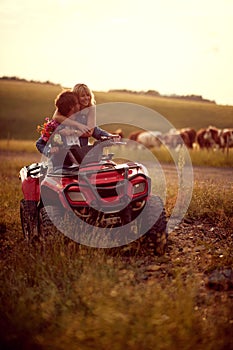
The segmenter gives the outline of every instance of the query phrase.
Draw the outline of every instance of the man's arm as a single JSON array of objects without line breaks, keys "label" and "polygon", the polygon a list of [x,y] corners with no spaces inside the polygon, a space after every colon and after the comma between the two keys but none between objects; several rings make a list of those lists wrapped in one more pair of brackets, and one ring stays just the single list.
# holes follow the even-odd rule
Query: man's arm
[{"label": "man's arm", "polygon": [[84,138],[86,133],[88,134],[88,137],[92,135],[90,133],[94,126],[93,125],[93,110],[91,114],[92,116],[92,117],[90,122],[85,124],[81,123],[76,120],[75,119],[79,113],[75,113],[75,114],[69,117],[66,117],[62,115],[56,110],[54,113],[52,118],[59,122],[60,124],[64,124],[64,125],[79,129],[82,133]]},{"label": "man's arm", "polygon": [[117,134],[113,134],[108,132],[107,131],[102,129],[98,127],[95,127],[93,132],[92,136],[98,140],[102,138],[100,137],[110,137],[116,142],[121,140],[121,136]]},{"label": "man's arm", "polygon": [[40,153],[44,154],[47,157],[49,153],[49,147],[46,147],[47,143],[47,142],[42,139],[42,137],[40,137],[36,142],[36,147]]}]

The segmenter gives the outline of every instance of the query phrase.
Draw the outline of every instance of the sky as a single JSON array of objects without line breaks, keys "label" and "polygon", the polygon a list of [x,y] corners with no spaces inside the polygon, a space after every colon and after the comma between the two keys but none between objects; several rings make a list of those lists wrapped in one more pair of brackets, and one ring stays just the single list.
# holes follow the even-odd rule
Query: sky
[{"label": "sky", "polygon": [[0,0],[0,41],[1,45],[0,66],[0,76],[15,76],[31,80],[49,81],[70,87],[80,82],[88,84],[93,91],[107,91],[111,89],[126,89],[139,91],[155,90],[164,95],[186,95],[195,94],[214,101],[219,104],[233,105],[233,0],[39,0]]}]

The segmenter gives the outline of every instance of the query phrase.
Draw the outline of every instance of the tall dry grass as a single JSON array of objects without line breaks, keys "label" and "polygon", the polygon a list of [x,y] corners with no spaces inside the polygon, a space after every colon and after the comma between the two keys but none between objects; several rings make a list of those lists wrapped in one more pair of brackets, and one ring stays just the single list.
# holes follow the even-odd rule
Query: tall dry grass
[{"label": "tall dry grass", "polygon": [[[233,167],[233,149],[230,149],[228,153],[226,152],[224,153],[220,150],[211,151],[203,150],[188,150],[192,165],[202,166],[223,167]],[[144,161],[146,156],[148,160],[153,160],[155,159],[159,162],[163,163],[174,164],[174,160],[171,153],[168,149],[164,147],[158,148],[154,147],[153,149],[144,151],[140,149],[128,148],[118,148],[114,147],[113,150],[115,154],[115,157],[124,157],[125,159],[129,159],[137,161]],[[31,140],[24,140],[4,139],[0,141],[0,151],[32,153],[35,152],[35,158],[38,158],[38,152],[35,145],[35,141]],[[179,155],[179,150],[175,158],[176,159]]]},{"label": "tall dry grass", "polygon": [[[42,244],[28,245],[22,237],[19,214],[19,202],[22,197],[18,171],[24,164],[21,158],[10,159],[5,157],[1,168],[0,179],[1,183],[0,192],[1,215],[0,224],[1,232],[0,287],[0,344],[2,349],[72,349],[133,349],[156,349],[160,350],[200,349],[217,350],[230,349],[232,345],[232,315],[230,307],[230,301],[223,304],[215,299],[215,295],[203,295],[203,283],[201,274],[195,274],[194,268],[189,266],[184,277],[184,262],[176,260],[168,273],[163,273],[163,264],[171,263],[169,256],[157,257],[134,255],[127,257],[120,254],[115,254],[103,249],[93,249],[78,245],[60,236]],[[219,198],[219,186],[213,183],[211,188],[207,186],[211,195],[207,202],[206,189],[194,188],[194,198],[188,213],[190,217],[206,215],[206,206],[210,206],[212,224],[218,224],[221,217],[226,224],[226,217],[232,218],[232,196],[231,189],[226,190]],[[146,279],[148,265],[160,274],[159,278]]]},{"label": "tall dry grass", "polygon": [[217,309],[205,319],[199,309],[198,289],[201,281],[190,274],[185,282],[177,270],[176,277],[171,279],[167,277],[159,284],[156,280],[148,282],[138,281],[139,268],[137,260],[133,257],[127,261],[109,257],[101,251],[94,253],[87,249],[77,249],[74,255],[62,242],[58,240],[52,248],[42,253],[34,248],[30,248],[18,241],[12,255],[5,260],[1,276],[4,283],[1,289],[1,335],[2,343],[13,349],[15,347],[25,349],[93,349],[169,349],[223,349],[226,344],[230,342],[229,336],[230,326],[225,320],[230,318],[226,310]]}]

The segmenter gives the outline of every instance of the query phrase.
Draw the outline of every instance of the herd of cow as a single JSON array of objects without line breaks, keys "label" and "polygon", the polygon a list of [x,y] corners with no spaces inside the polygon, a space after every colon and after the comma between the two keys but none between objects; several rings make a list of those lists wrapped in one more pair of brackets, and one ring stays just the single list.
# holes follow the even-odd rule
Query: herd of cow
[{"label": "herd of cow", "polygon": [[[188,149],[208,149],[206,150],[214,149],[212,150],[221,149],[224,153],[225,151],[229,152],[229,148],[233,147],[233,128],[220,129],[213,126],[209,126],[209,127],[201,129],[197,131],[192,128],[172,129],[168,132],[163,134],[157,131],[135,131],[131,133],[128,137],[128,139],[132,140],[149,148],[152,147],[159,147],[163,144],[172,149],[177,149],[184,143]],[[116,131],[124,138],[122,130]]]}]

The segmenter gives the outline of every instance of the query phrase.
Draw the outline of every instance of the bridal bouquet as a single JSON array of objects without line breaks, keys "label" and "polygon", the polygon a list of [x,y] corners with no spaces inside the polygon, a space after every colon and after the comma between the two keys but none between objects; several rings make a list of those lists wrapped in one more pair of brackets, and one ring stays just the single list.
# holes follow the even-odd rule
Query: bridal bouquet
[{"label": "bridal bouquet", "polygon": [[[54,132],[56,128],[61,124],[56,121],[57,120],[51,119],[51,120],[47,117],[46,119],[45,117],[45,121],[42,125],[38,125],[37,127],[37,131],[41,134],[42,139],[47,143],[50,137]],[[54,142],[59,144],[62,142],[61,137],[59,134],[55,134],[54,137]]]}]

